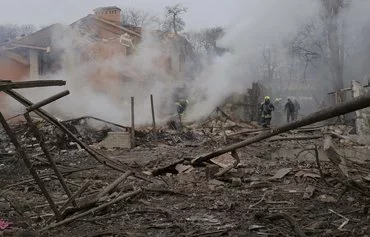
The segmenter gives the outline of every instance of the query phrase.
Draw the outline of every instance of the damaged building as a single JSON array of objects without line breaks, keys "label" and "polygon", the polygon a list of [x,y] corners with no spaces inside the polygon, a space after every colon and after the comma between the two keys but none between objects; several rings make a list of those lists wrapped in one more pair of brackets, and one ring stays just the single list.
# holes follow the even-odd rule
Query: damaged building
[{"label": "damaged building", "polygon": [[[117,7],[102,7],[94,10],[94,14],[90,14],[76,21],[67,27],[60,24],[54,24],[26,36],[0,44],[0,79],[5,80],[19,81],[29,79],[49,78],[48,76],[68,67],[75,67],[83,63],[108,60],[114,57],[120,58],[135,56],[145,34],[149,34],[160,42],[149,47],[161,47],[161,54],[154,60],[154,64],[170,78],[174,81],[180,82],[193,77],[191,67],[195,67],[191,63],[192,49],[189,43],[182,37],[176,34],[157,31],[144,32],[142,28],[129,25],[121,25],[121,9]],[[141,68],[130,68],[118,70],[109,65],[103,65],[89,72],[88,78],[94,82],[98,91],[104,91],[104,86],[108,79],[123,82],[129,80],[134,80],[145,83],[148,78],[141,72]],[[73,50],[73,57],[68,58],[66,50]],[[5,106],[2,98],[1,107]]]},{"label": "damaged building", "polygon": [[[323,78],[317,77],[304,81],[293,75],[289,78],[277,77],[271,84],[238,70],[247,66],[244,59],[233,60],[227,57],[205,74],[199,72],[193,62],[192,47],[186,39],[176,34],[147,30],[129,25],[122,25],[120,19],[121,10],[116,7],[103,7],[69,25],[53,24],[29,35],[0,44],[0,99],[10,99],[22,109],[14,116],[5,115],[4,103],[0,108],[0,237],[59,237],[182,236],[190,237],[209,236],[269,237],[274,236],[323,236],[370,237],[370,96],[369,83],[352,80],[348,87],[331,92],[320,83]],[[267,127],[258,124],[262,102],[268,95],[277,108],[272,111],[272,125]],[[286,121],[284,105],[287,98],[297,98],[304,109],[295,121]],[[163,99],[176,106],[174,113],[162,119],[160,112]],[[257,21],[253,34],[260,30],[263,22]],[[236,37],[243,45],[251,38]],[[237,47],[232,53],[249,54]],[[274,16],[268,3],[268,17]],[[190,102],[176,100],[187,96]],[[83,90],[84,86],[88,87],[91,97]],[[283,26],[279,20],[273,29]],[[223,80],[206,80],[216,78],[220,74]],[[231,84],[239,90],[228,90]],[[234,67],[221,67],[225,63]],[[234,68],[239,73],[233,76]],[[322,96],[327,103],[321,103]]]}]

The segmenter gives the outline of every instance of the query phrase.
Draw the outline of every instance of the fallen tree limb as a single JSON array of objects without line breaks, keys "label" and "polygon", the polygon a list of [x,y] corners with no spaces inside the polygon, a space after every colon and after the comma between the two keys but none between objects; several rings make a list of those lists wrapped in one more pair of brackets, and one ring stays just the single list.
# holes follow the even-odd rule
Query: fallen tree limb
[{"label": "fallen tree limb", "polygon": [[285,132],[318,122],[335,117],[364,108],[370,106],[370,92],[363,95],[352,100],[327,109],[321,110],[293,123],[282,126],[262,133],[249,139],[233,144],[217,150],[213,152],[202,155],[192,160],[192,165],[198,165],[213,158],[223,154],[248,145],[258,142],[277,135]]},{"label": "fallen tree limb", "polygon": [[284,213],[277,214],[271,215],[267,215],[264,213],[258,213],[254,216],[258,219],[263,219],[272,221],[276,220],[280,220],[283,219],[289,222],[293,229],[293,230],[298,237],[307,237],[307,235],[303,232],[301,228],[295,220],[295,219],[288,215]]},{"label": "fallen tree limb", "polygon": [[124,200],[135,196],[142,192],[141,188],[132,192],[124,194],[109,202],[103,204],[97,207],[93,208],[89,210],[78,214],[69,218],[63,220],[59,222],[52,224],[41,229],[40,232],[43,232],[50,229],[55,228],[62,225],[68,224],[74,221],[87,215],[95,213],[100,211],[114,204]]},{"label": "fallen tree limb", "polygon": [[123,174],[109,185],[105,188],[103,190],[97,197],[98,199],[112,192],[119,184],[125,180],[131,175],[134,173],[131,171],[127,171]]}]

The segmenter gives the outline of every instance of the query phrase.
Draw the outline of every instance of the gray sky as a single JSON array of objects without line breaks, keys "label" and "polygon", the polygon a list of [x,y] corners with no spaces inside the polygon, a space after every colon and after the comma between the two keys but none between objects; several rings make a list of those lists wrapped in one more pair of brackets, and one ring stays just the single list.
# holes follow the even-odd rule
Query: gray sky
[{"label": "gray sky", "polygon": [[66,24],[71,23],[92,12],[93,8],[114,5],[120,7],[133,7],[147,10],[157,14],[163,14],[165,6],[169,5],[173,5],[180,2],[189,9],[185,17],[187,25],[187,29],[201,28],[209,26],[228,25],[232,22],[239,5],[246,0],[0,0],[1,5],[0,12],[0,24],[10,23],[17,24],[33,24],[37,26],[43,26],[58,22]]}]

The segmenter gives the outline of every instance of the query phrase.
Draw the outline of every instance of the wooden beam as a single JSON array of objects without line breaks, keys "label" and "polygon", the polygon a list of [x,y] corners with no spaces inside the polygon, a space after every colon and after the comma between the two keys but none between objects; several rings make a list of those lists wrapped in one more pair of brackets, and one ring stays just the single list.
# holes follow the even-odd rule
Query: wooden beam
[{"label": "wooden beam", "polygon": [[124,201],[141,193],[143,191],[140,189],[134,191],[129,193],[123,194],[115,199],[112,200],[97,207],[91,209],[85,212],[80,213],[59,222],[47,226],[40,230],[40,232],[44,232],[47,230],[58,227],[59,226],[68,224],[74,221],[87,215],[100,212],[100,211],[105,209],[110,206],[119,202]]},{"label": "wooden beam", "polygon": [[29,170],[34,179],[38,185],[41,191],[47,200],[51,208],[55,214],[57,220],[61,220],[61,215],[57,207],[51,197],[44,184],[44,183],[38,174],[33,165],[29,159],[25,150],[21,145],[13,132],[3,116],[1,112],[0,113],[0,122],[9,137],[15,148],[18,154],[23,160],[26,166]]},{"label": "wooden beam", "polygon": [[42,107],[59,99],[70,94],[71,93],[67,90],[63,91],[50,97],[43,100],[30,106],[26,109],[28,113],[34,111],[34,110]]},{"label": "wooden beam", "polygon": [[[35,109],[34,112],[40,116],[42,118],[51,123],[57,127],[71,138],[72,140],[78,144],[88,153],[96,160],[100,163],[105,165],[115,170],[122,171],[120,172],[125,172],[120,163],[104,155],[99,153],[91,148],[86,144],[80,140],[65,126],[55,118],[55,117],[44,110],[40,108],[39,109]],[[33,103],[18,93],[13,90],[4,91],[4,92],[25,106],[28,107],[33,105]]]},{"label": "wooden beam", "polygon": [[[38,141],[40,145],[40,146],[44,153],[51,166],[51,167],[54,171],[62,186],[62,187],[70,199],[72,196],[72,194],[67,185],[62,174],[61,173],[58,169],[57,166],[46,145],[44,136],[43,135],[36,125],[37,124],[34,124],[29,114],[30,113],[25,113],[24,116],[27,122],[29,127]],[[78,206],[73,198],[72,202],[73,201],[74,206]]]},{"label": "wooden beam", "polygon": [[66,85],[66,81],[58,80],[34,80],[30,81],[12,82],[7,82],[1,81],[0,84],[0,91],[5,91],[13,89],[21,89],[28,88],[41,87],[58,86],[62,86]]}]

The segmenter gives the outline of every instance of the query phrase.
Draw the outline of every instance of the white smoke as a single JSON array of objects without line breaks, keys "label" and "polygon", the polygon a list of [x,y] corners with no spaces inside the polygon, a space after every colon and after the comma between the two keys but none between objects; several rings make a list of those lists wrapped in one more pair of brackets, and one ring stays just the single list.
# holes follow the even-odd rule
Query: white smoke
[{"label": "white smoke", "polygon": [[214,64],[205,69],[201,75],[197,77],[193,85],[195,91],[201,90],[206,99],[195,104],[192,108],[190,115],[190,119],[194,119],[206,116],[227,97],[235,93],[246,93],[247,88],[257,79],[252,77],[251,69],[250,65],[255,63],[261,56],[261,49],[272,46],[278,47],[282,47],[283,42],[294,34],[302,24],[309,18],[317,14],[319,5],[317,1],[297,0],[280,0],[282,1],[270,0],[259,1],[245,0],[240,6],[240,12],[237,14],[233,25],[228,28],[226,34],[219,44],[226,48],[231,49],[231,53],[228,53],[216,59]]},{"label": "white smoke", "polygon": [[[170,112],[168,100],[172,95],[173,90],[177,85],[175,80],[166,72],[162,61],[166,48],[153,34],[144,33],[143,39],[134,55],[129,57],[119,54],[105,58],[98,57],[93,58],[97,43],[74,30],[67,28],[62,32],[54,33],[54,50],[63,52],[61,69],[57,73],[45,76],[41,79],[63,80],[67,82],[66,88],[71,92],[68,96],[50,104],[44,108],[61,119],[69,119],[88,115],[97,117],[129,126],[131,115],[131,97],[135,98],[135,118],[137,124],[146,124],[152,121],[151,115],[150,94],[154,96],[155,107],[157,112],[157,119],[161,119]],[[60,87],[21,90],[23,95],[35,102],[48,97],[62,90]],[[167,114],[158,114],[163,109]],[[92,57],[88,61],[85,57]]]},{"label": "white smoke", "polygon": [[[135,115],[137,124],[146,124],[151,122],[150,94],[154,95],[157,116],[160,121],[166,121],[165,115],[171,114],[172,96],[174,89],[183,83],[165,71],[160,59],[162,55],[170,53],[165,45],[151,34],[145,33],[135,55],[131,57],[121,56],[86,61],[81,57],[94,53],[95,45],[88,37],[69,30],[58,37],[57,43],[59,48],[64,51],[62,70],[46,77],[55,80],[67,80],[67,88],[71,91],[71,95],[56,102],[45,108],[60,118],[66,119],[88,115],[127,125],[130,121],[130,97],[135,96]],[[196,120],[207,116],[229,96],[235,93],[246,93],[247,88],[257,79],[252,72],[254,67],[259,63],[262,48],[273,46],[283,51],[286,47],[282,45],[287,39],[291,39],[296,33],[308,20],[319,16],[320,8],[319,0],[314,1],[302,0],[266,0],[260,1],[246,0],[241,3],[233,24],[227,27],[226,34],[218,44],[222,47],[229,48],[230,52],[216,58],[199,73],[189,85],[189,96],[190,106],[188,114],[188,120]],[[362,24],[368,20],[365,10],[366,1],[358,2],[346,15],[351,25]],[[28,89],[22,92],[34,102],[43,99],[61,90],[60,88],[42,88],[33,90]],[[112,80],[103,77],[111,74],[125,75],[132,78],[119,81]],[[283,64],[287,56],[282,54],[280,60]],[[358,13],[362,17],[355,17]]]}]

